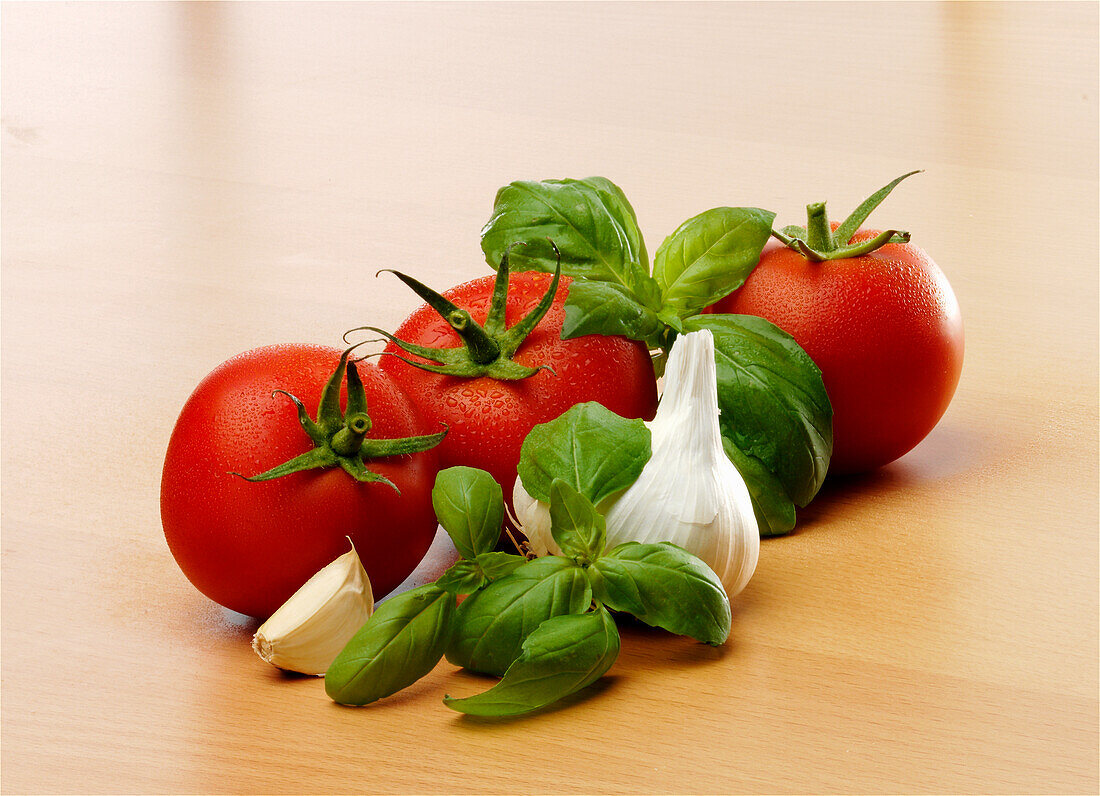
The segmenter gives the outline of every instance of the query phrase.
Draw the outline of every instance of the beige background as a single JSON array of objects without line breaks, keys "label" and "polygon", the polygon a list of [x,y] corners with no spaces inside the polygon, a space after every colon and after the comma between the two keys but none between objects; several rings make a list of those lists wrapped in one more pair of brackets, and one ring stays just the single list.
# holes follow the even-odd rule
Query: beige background
[{"label": "beige background", "polygon": [[[753,4],[67,5],[8,3],[2,9],[3,164],[2,387],[2,787],[5,792],[306,791],[1003,791],[1098,792],[1097,167],[1097,5]],[[877,224],[910,228],[955,285],[967,326],[967,357],[957,397],[939,428],[909,456],[873,475],[828,485],[790,537],[764,542],[757,576],[736,603],[732,640],[719,651],[631,628],[611,676],[567,707],[513,722],[472,722],[442,707],[443,693],[470,694],[486,683],[445,664],[407,692],[362,711],[335,707],[316,680],[283,678],[249,651],[250,624],[233,620],[192,589],[173,563],[158,526],[158,470],[175,414],[199,378],[232,353],[280,340],[337,343],[342,330],[365,323],[394,328],[415,302],[373,271],[394,265],[442,287],[486,273],[477,238],[497,188],[512,179],[607,175],[633,200],[651,251],[682,219],[718,204],[757,204],[797,223],[807,202],[826,198],[838,218],[871,191],[909,168],[923,168],[876,213]]]}]

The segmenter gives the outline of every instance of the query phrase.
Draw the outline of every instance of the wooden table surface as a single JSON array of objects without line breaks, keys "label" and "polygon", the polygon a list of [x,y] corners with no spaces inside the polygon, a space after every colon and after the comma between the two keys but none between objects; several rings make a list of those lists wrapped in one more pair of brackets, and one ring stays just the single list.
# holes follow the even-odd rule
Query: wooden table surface
[{"label": "wooden table surface", "polygon": [[[1098,8],[1096,4],[521,4],[6,4],[2,8],[3,171],[2,378],[2,787],[4,792],[821,792],[1098,792]],[[936,431],[908,456],[872,475],[828,484],[790,537],[764,541],[756,578],[735,602],[733,636],[720,650],[633,628],[625,631],[621,658],[603,683],[565,707],[505,723],[468,720],[442,706],[442,694],[479,691],[485,682],[444,663],[409,691],[360,711],[333,705],[319,680],[283,678],[248,648],[254,624],[228,615],[196,592],[177,569],[159,529],[160,461],[177,411],[198,380],[230,354],[280,340],[337,344],[343,330],[366,322],[393,329],[416,302],[374,270],[396,265],[442,287],[487,273],[478,240],[496,189],[511,180],[604,174],[631,197],[651,249],[684,218],[718,204],[757,204],[797,223],[807,202],[827,198],[836,215],[909,168],[923,168],[876,213],[879,224],[910,228],[952,281],[966,319],[966,363],[955,400]]]}]

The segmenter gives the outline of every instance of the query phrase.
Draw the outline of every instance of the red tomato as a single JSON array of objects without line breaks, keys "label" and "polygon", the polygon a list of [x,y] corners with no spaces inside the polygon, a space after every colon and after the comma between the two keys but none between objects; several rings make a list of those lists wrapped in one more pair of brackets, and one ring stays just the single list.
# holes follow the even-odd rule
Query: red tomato
[{"label": "red tomato", "polygon": [[[624,417],[652,419],[657,401],[655,377],[646,345],[621,337],[590,335],[568,340],[560,339],[569,279],[563,276],[550,308],[512,357],[516,362],[530,367],[549,366],[554,372],[543,371],[521,380],[499,380],[485,376],[466,378],[427,372],[392,357],[383,357],[379,365],[397,381],[431,423],[445,423],[451,430],[437,449],[442,467],[464,465],[487,470],[501,485],[510,504],[522,442],[534,425],[551,421],[579,402],[596,401]],[[461,346],[461,339],[438,313],[425,304],[406,319],[394,335],[401,340],[436,349]],[[505,323],[510,326],[531,311],[550,287],[550,274],[525,272],[510,274]],[[454,287],[442,295],[467,311],[480,324],[485,323],[495,279],[489,275]],[[390,342],[385,351],[415,359]]]},{"label": "red tomato", "polygon": [[[963,359],[963,329],[958,302],[944,274],[925,252],[913,244],[889,244],[861,257],[815,262],[774,241],[765,248],[759,263],[742,287],[710,308],[713,312],[747,314],[763,317],[790,333],[820,368],[834,412],[834,445],[830,473],[863,472],[891,462],[909,451],[929,433],[944,413],[957,386]],[[861,230],[852,239],[853,244],[873,238],[878,232]]]},{"label": "red tomato", "polygon": [[[162,521],[168,545],[183,572],[202,593],[229,609],[260,618],[270,615],[310,577],[347,550],[350,537],[368,573],[376,596],[384,595],[403,580],[422,559],[433,539],[437,525],[429,496],[439,466],[435,450],[369,461],[366,467],[392,481],[402,492],[382,483],[360,483],[337,466],[305,471],[262,482],[249,482],[230,472],[256,475],[314,448],[289,398],[272,390],[284,390],[300,398],[312,418],[316,416],[322,388],[337,366],[341,351],[324,346],[278,345],[242,353],[219,366],[200,383],[183,407],[169,442],[161,484]],[[413,405],[392,380],[374,365],[359,363],[372,424],[368,438],[397,438],[423,434],[427,428]]]}]

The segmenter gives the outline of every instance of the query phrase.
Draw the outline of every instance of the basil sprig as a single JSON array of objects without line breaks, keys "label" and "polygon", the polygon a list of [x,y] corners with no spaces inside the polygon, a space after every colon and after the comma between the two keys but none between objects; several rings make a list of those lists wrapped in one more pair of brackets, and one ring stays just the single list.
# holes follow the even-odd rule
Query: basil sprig
[{"label": "basil sprig", "polygon": [[[511,249],[513,269],[553,272],[557,262],[548,238],[561,250],[561,273],[572,277],[562,331],[563,339],[590,334],[623,335],[660,351],[653,361],[659,373],[676,335],[706,327],[714,333],[723,434],[728,454],[747,482],[762,536],[785,534],[795,526],[795,506],[805,506],[820,488],[832,451],[832,412],[818,368],[789,336],[766,321],[748,316],[714,316],[698,314],[742,285],[755,266],[772,231],[773,212],[751,207],[717,207],[687,220],[662,242],[655,253],[652,274],[635,214],[620,188],[604,178],[511,183],[498,191],[492,215],[482,232],[482,247],[491,266]],[[539,489],[549,488],[545,477]]]},{"label": "basil sprig", "polygon": [[[730,632],[730,603],[716,575],[700,560],[672,544],[644,545],[629,542],[606,552],[606,522],[587,493],[563,478],[553,476],[548,491],[551,531],[564,554],[531,560],[491,550],[500,535],[504,504],[500,489],[486,472],[461,466],[440,472],[433,491],[433,505],[462,558],[435,582],[386,600],[342,651],[325,676],[326,692],[338,703],[361,706],[399,691],[432,670],[444,654],[451,663],[503,678],[482,694],[465,698],[445,697],[447,707],[476,716],[513,716],[540,709],[591,684],[612,666],[621,644],[610,609],[634,614],[642,621],[709,644],[721,644]],[[468,595],[456,611],[456,595]]]}]

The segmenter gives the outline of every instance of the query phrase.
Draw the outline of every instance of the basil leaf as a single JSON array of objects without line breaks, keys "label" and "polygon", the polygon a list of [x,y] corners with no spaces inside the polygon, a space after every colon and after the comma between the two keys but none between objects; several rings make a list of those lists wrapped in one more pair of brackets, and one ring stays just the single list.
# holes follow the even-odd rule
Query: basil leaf
[{"label": "basil leaf", "polygon": [[[489,265],[496,268],[507,251],[511,270],[554,271],[557,259],[550,242],[556,245],[561,254],[562,273],[571,277],[616,283],[644,300],[647,294],[644,284],[649,278],[648,262],[643,240],[632,208],[619,188],[604,178],[594,177],[581,180],[518,181],[498,190],[491,218],[482,231],[482,247]],[[517,241],[527,245],[508,248]]]},{"label": "basil leaf", "polygon": [[486,716],[510,716],[523,714],[546,706],[593,683],[612,666],[619,653],[620,639],[615,623],[607,610],[601,607],[595,611],[580,615],[554,617],[544,622],[524,641],[521,655],[508,669],[499,683],[481,694],[463,699],[444,696],[444,703],[454,710],[471,715]]},{"label": "basil leaf", "polygon": [[629,613],[648,624],[713,645],[722,644],[728,637],[731,626],[731,612],[729,600],[717,576],[704,562],[685,550],[670,543],[648,544],[629,542],[621,545],[596,561],[588,570],[596,599],[612,609]]},{"label": "basil leaf", "polygon": [[654,310],[640,302],[635,296],[622,286],[608,282],[586,281],[575,281],[570,285],[565,307],[565,316],[561,333],[562,340],[590,334],[619,335],[646,342],[655,348],[662,325]]},{"label": "basil leaf", "polygon": [[664,306],[684,317],[695,314],[741,286],[758,261],[763,247],[768,241],[775,214],[758,208],[741,208],[719,207],[704,212],[684,222],[659,246],[654,259],[654,276],[662,289]]},{"label": "basil leaf", "polygon": [[364,705],[403,689],[431,671],[442,657],[449,640],[455,613],[455,601],[452,595],[431,584],[398,595],[382,603],[360,630],[355,634],[329,667],[325,677],[325,692],[336,702],[349,705]]},{"label": "basil leaf", "polygon": [[501,675],[520,654],[524,639],[545,620],[555,616],[580,613],[588,609],[591,603],[591,588],[583,570],[567,559],[555,555],[531,561],[519,567],[510,575],[494,582],[466,598],[456,613],[454,634],[446,652],[447,659],[453,664],[479,672]]},{"label": "basil leaf", "polygon": [[555,478],[562,478],[596,505],[606,497],[627,487],[635,481],[651,455],[651,434],[642,421],[624,419],[595,401],[576,405],[551,422],[534,426],[522,444],[520,459],[517,470],[524,488],[533,498],[549,503],[551,484]]},{"label": "basil leaf", "polygon": [[832,409],[818,368],[791,336],[764,319],[746,315],[698,315],[684,320],[685,332],[710,329],[714,338],[721,434],[741,451],[760,460],[776,477],[794,504],[804,506],[814,497],[823,482],[832,452]]},{"label": "basil leaf", "polygon": [[723,447],[728,458],[732,461],[747,485],[753,505],[755,515],[760,533],[762,537],[771,537],[786,534],[794,528],[796,520],[795,507],[777,477],[757,458],[744,453],[728,439],[723,437]]},{"label": "basil leaf", "polygon": [[500,552],[489,552],[478,555],[476,562],[487,582],[499,580],[512,573],[516,569],[528,561],[524,556]]},{"label": "basil leaf", "polygon": [[595,561],[602,555],[606,542],[606,525],[604,517],[597,512],[591,501],[563,480],[555,479],[551,485],[549,507],[552,536],[565,555],[584,564]]},{"label": "basil leaf", "polygon": [[480,566],[474,561],[462,558],[458,560],[435,581],[435,585],[455,596],[471,594],[486,585],[488,581]]},{"label": "basil leaf", "polygon": [[473,559],[478,555],[492,550],[499,539],[503,523],[504,505],[501,487],[487,471],[469,467],[451,467],[438,473],[432,492],[432,503],[438,520],[450,536],[458,552],[466,559]]}]

